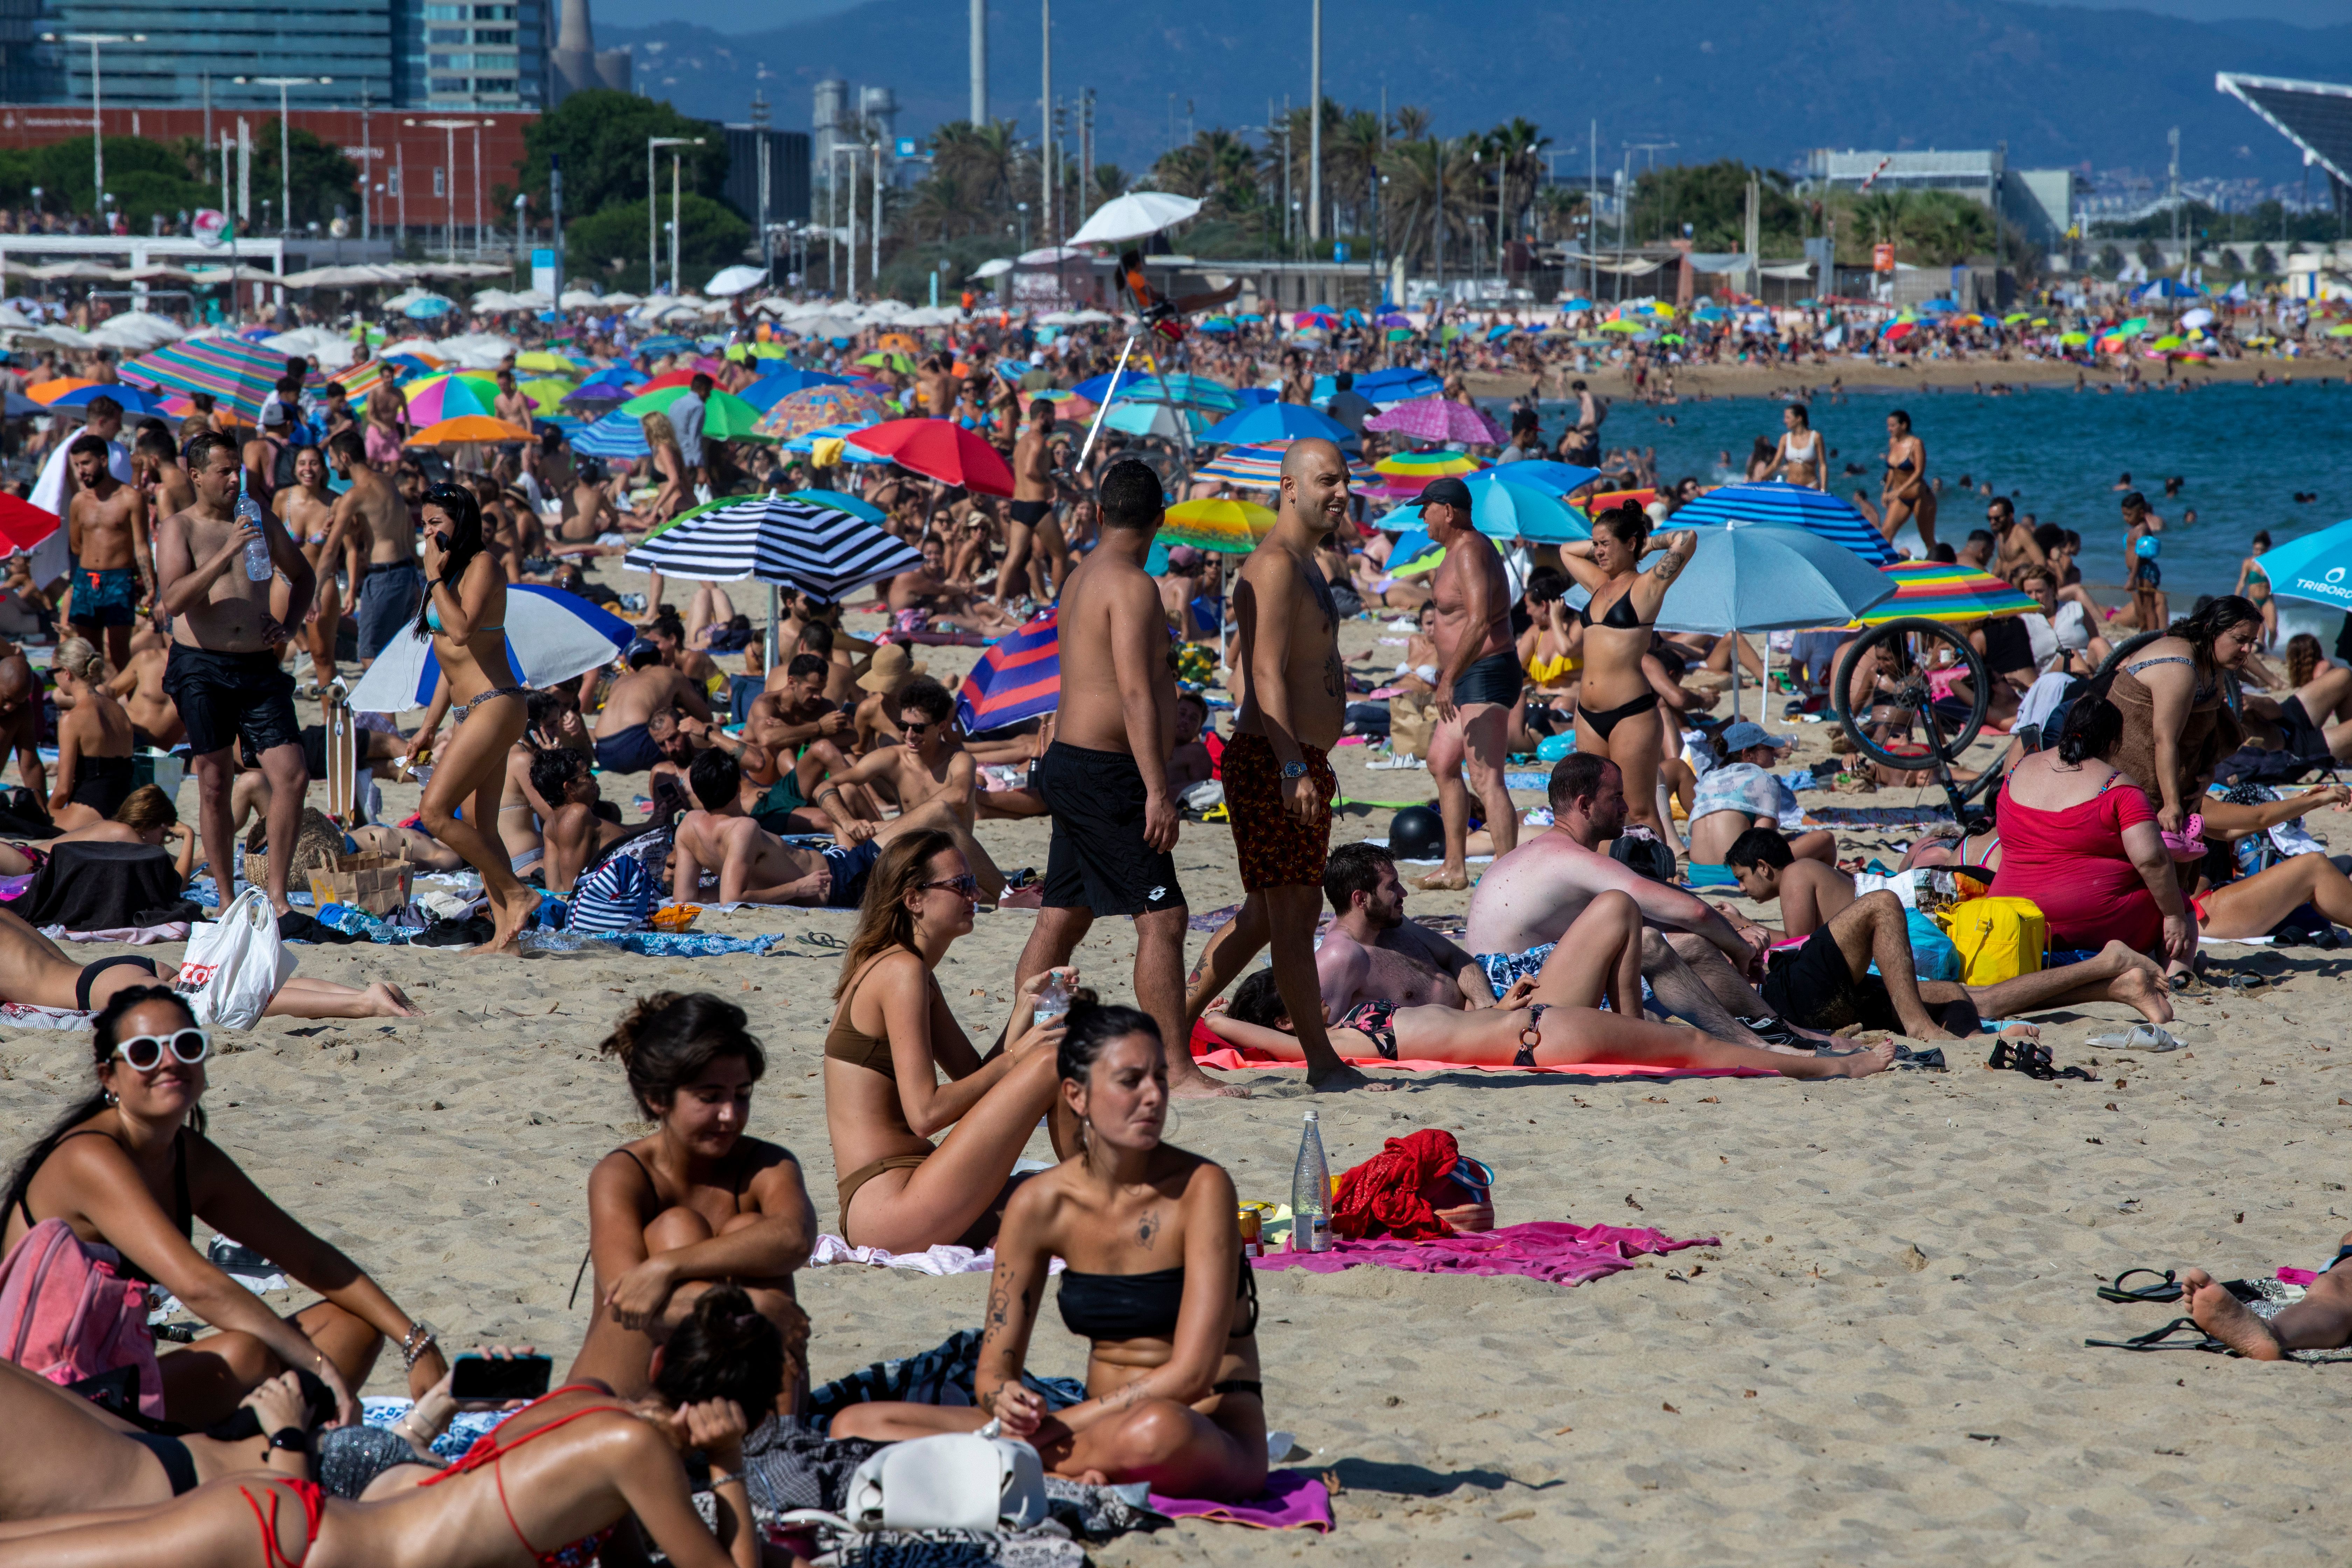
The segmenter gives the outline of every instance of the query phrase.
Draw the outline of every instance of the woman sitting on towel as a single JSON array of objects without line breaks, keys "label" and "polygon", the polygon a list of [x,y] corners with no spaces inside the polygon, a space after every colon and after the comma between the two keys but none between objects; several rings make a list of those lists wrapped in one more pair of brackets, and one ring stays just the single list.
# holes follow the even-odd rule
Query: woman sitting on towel
[{"label": "woman sitting on towel", "polygon": [[[1261,1492],[1267,1470],[1265,1415],[1255,1336],[1259,1315],[1254,1276],[1242,1256],[1234,1183],[1218,1163],[1161,1142],[1169,1095],[1161,1037],[1148,1014],[1079,1000],[1055,1053],[1061,1099],[1080,1127],[1080,1150],[1021,1188],[1008,1205],[998,1243],[975,1378],[977,1409],[882,1402],[849,1407],[834,1417],[830,1435],[890,1440],[976,1428],[994,1417],[1005,1435],[1033,1443],[1052,1472],[1096,1484],[1145,1481],[1167,1496],[1233,1500]],[[1058,1289],[1063,1323],[1091,1342],[1085,1402],[1051,1414],[1022,1377],[1053,1258],[1067,1261]]]},{"label": "woman sitting on towel", "polygon": [[[915,1253],[943,1243],[984,1248],[994,1235],[1016,1162],[1055,1095],[1055,1049],[1062,1025],[1033,1026],[1033,999],[1045,973],[1016,988],[1006,1047],[983,1060],[950,1009],[933,973],[955,939],[971,931],[978,885],[955,839],[942,830],[920,827],[891,841],[870,870],[857,926],[845,957],[834,1017],[824,1042],[825,1110],[838,1185],[840,1231],[851,1244]],[[940,1146],[929,1140],[951,1126],[956,1135]]]},{"label": "woman sitting on towel", "polygon": [[93,821],[37,845],[0,842],[0,876],[23,876],[35,874],[59,843],[83,841],[142,843],[157,847],[176,840],[176,870],[183,886],[192,872],[198,842],[193,829],[179,821],[172,798],[152,784],[133,788],[110,819]]},{"label": "woman sitting on towel", "polygon": [[[1792,1055],[1715,1040],[1685,1026],[1652,1023],[1639,1014],[1642,916],[1631,896],[1612,889],[1597,896],[1564,933],[1537,975],[1517,981],[1493,1008],[1475,1011],[1366,1001],[1328,1025],[1333,1047],[1350,1060],[1431,1060],[1490,1067],[1553,1067],[1593,1062],[1692,1068],[1757,1068],[1800,1079],[1857,1077],[1882,1070],[1894,1059],[1892,1043],[1834,1057]],[[1230,1044],[1288,1061],[1305,1060],[1268,972],[1261,972],[1238,988],[1229,1010],[1202,1019],[1214,1034]]]},{"label": "woman sitting on towel", "polygon": [[78,637],[60,640],[52,659],[61,712],[58,724],[58,763],[47,807],[60,828],[84,827],[111,818],[132,791],[131,722],[126,711],[107,689],[105,658],[94,646]]},{"label": "woman sitting on towel", "polygon": [[[527,1561],[565,1568],[593,1563],[632,1518],[642,1542],[627,1542],[604,1561],[643,1561],[648,1544],[678,1568],[759,1568],[762,1551],[741,1468],[746,1409],[768,1409],[785,1379],[788,1363],[774,1328],[738,1289],[722,1286],[705,1294],[655,1357],[649,1395],[625,1401],[593,1382],[567,1385],[517,1411],[450,1466],[379,1501],[350,1502],[314,1481],[251,1469],[207,1482],[163,1505],[0,1527],[0,1568],[113,1568],[124,1563],[166,1562],[177,1568],[347,1568],[429,1563],[436,1568],[508,1568]],[[698,1449],[709,1464],[717,1533],[698,1515],[681,1454]]]},{"label": "woman sitting on towel", "polygon": [[[37,1225],[59,1221],[129,1278],[169,1292],[215,1331],[155,1358],[166,1417],[197,1426],[226,1417],[252,1389],[286,1370],[313,1373],[332,1391],[341,1420],[357,1419],[356,1388],[365,1382],[387,1340],[403,1354],[411,1393],[422,1394],[446,1371],[430,1326],[410,1317],[360,1268],[280,1209],[228,1156],[206,1139],[201,1106],[211,1042],[182,997],[160,985],[118,987],[93,1022],[94,1090],[31,1146],[10,1177],[0,1238],[13,1251]],[[287,1320],[212,1263],[190,1240],[198,1216],[213,1230],[257,1250],[285,1274],[326,1299]]]},{"label": "woman sitting on towel", "polygon": [[647,1387],[653,1352],[692,1304],[721,1280],[740,1284],[795,1352],[806,1342],[806,1320],[794,1300],[791,1275],[807,1259],[816,1232],[814,1212],[798,1161],[789,1149],[745,1135],[754,1087],[765,1071],[766,1057],[741,1008],[711,994],[663,992],[640,999],[622,1016],[600,1050],[622,1062],[633,1099],[656,1131],[610,1152],[593,1169],[588,1182],[594,1312],[571,1378],[593,1377],[634,1398]]},{"label": "woman sitting on towel", "polygon": [[[130,986],[175,983],[179,966],[133,954],[119,954],[84,964],[74,962],[53,942],[12,911],[0,907],[0,1002],[87,1013],[104,1007],[115,994]],[[415,1016],[417,1011],[397,984],[375,981],[363,989],[297,975],[288,978],[265,1009],[265,1016],[311,1018],[351,1018]]]}]

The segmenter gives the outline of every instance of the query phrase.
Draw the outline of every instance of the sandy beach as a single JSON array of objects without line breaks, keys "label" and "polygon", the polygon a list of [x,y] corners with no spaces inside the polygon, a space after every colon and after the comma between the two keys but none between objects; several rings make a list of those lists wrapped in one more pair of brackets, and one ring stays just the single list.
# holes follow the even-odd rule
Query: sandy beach
[{"label": "sandy beach", "polygon": [[[1952,1071],[1809,1085],[1777,1079],[1621,1082],[1493,1073],[1395,1076],[1398,1091],[1317,1099],[1335,1170],[1420,1126],[1444,1126],[1498,1173],[1497,1219],[1625,1224],[1717,1241],[1569,1291],[1519,1279],[1433,1279],[1375,1268],[1260,1276],[1268,1416],[1341,1491],[1328,1538],[1187,1523],[1096,1549],[1097,1563],[1703,1563],[2341,1562],[2342,1399],[2326,1391],[2347,1370],[2082,1348],[2158,1327],[2172,1308],[2100,1304],[2094,1287],[2126,1267],[2203,1265],[2225,1279],[2324,1264],[2352,1221],[2344,1155],[2351,1082],[2328,1079],[2348,1013],[2337,954],[2215,946],[2212,971],[2273,977],[2275,990],[2185,1000],[2182,1052],[2156,1058],[2085,1047],[2128,1016],[2119,1005],[2062,1011],[2042,1020],[2059,1063],[2091,1066],[2098,1081],[2042,1083],[1982,1070],[1983,1047],[1954,1050]],[[752,1129],[797,1151],[824,1228],[836,1227],[818,1062],[846,911],[706,913],[698,930],[786,933],[769,956],[669,961],[559,954],[516,960],[368,946],[299,948],[304,975],[399,981],[427,1013],[415,1021],[281,1022],[225,1040],[211,1070],[211,1134],[289,1208],[349,1251],[454,1342],[530,1342],[567,1362],[590,1310],[567,1300],[586,1244],[585,1173],[615,1142],[644,1131],[598,1041],[627,997],[656,989],[707,989],[745,1005],[771,1053]],[[835,1268],[802,1275],[816,1379],[926,1348],[978,1320],[985,1280]],[[1259,1073],[1251,1100],[1181,1101],[1169,1136],[1225,1163],[1244,1196],[1286,1199],[1304,1087],[1296,1074]],[[0,1095],[14,1152],[88,1083],[87,1037],[17,1032],[0,1041]],[[1002,1024],[1028,913],[984,912],[940,972],[948,998],[977,1038]],[[1241,898],[1225,828],[1188,823],[1176,856],[1195,913]],[[1087,983],[1125,1000],[1132,937],[1105,921],[1079,952]],[[1426,799],[1425,773],[1365,773],[1363,747],[1338,753],[1345,795]],[[981,837],[1005,868],[1044,863],[1043,820],[983,824]],[[1045,1312],[1032,1368],[1076,1373],[1083,1349]],[[1384,626],[1351,622],[1342,646],[1360,668],[1394,663]],[[2326,812],[2308,824],[2335,848],[2352,848],[2352,817]],[[1344,817],[1339,839],[1383,835],[1386,811]],[[1466,894],[1415,894],[1412,913],[1460,913]],[[1825,753],[1828,725],[1803,725],[1799,762]],[[973,650],[927,649],[932,672],[968,667]],[[604,776],[605,795],[626,805],[644,778]],[[413,809],[414,789],[392,788],[392,817]],[[1914,791],[1836,801],[1904,805]],[[369,1389],[399,1391],[391,1357]]]},{"label": "sandy beach", "polygon": [[[1919,359],[1897,357],[1877,363],[1836,354],[1826,363],[1771,365],[1704,363],[1671,366],[1680,396],[1758,397],[1777,395],[1798,388],[1828,389],[1835,383],[1849,391],[1980,390],[1999,385],[2044,387],[2074,386],[2080,377],[2090,386],[2124,384],[2120,363],[2110,358],[2100,370],[2067,362],[2021,358]],[[2225,382],[2342,380],[2352,374],[2352,362],[2326,351],[2305,359],[2253,358],[2179,363],[2173,381],[2192,384]],[[1526,392],[1534,374],[1478,372],[1465,375],[1465,387],[1474,397],[1515,397]],[[1631,374],[1622,367],[1598,363],[1591,370],[1570,374],[1587,380],[1594,391],[1613,399],[1635,396]],[[2139,363],[2144,383],[2159,389],[2167,384],[2162,363],[2144,360]],[[1543,381],[1546,397],[1557,395],[1557,382],[1548,370]]]}]

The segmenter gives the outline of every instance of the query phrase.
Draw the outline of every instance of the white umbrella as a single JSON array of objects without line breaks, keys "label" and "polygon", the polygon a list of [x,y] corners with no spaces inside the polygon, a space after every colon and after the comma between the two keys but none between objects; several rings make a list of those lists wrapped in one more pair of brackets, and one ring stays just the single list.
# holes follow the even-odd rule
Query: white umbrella
[{"label": "white umbrella", "polygon": [[[554,588],[514,584],[508,589],[506,636],[518,677],[528,686],[544,688],[609,663],[635,636],[633,626],[582,598]],[[403,712],[429,704],[441,672],[429,638],[411,631],[387,647],[352,691],[348,705],[358,711]]]},{"label": "white umbrella", "polygon": [[1101,205],[1067,242],[1074,247],[1093,244],[1115,244],[1149,236],[1195,216],[1202,205],[1200,200],[1167,193],[1146,191],[1121,195]]},{"label": "white umbrella", "polygon": [[971,280],[985,280],[1003,275],[1013,270],[1014,264],[1012,259],[1004,258],[994,258],[982,263],[971,276]]},{"label": "white umbrella", "polygon": [[722,269],[714,276],[707,286],[706,292],[711,296],[730,298],[767,282],[768,274],[765,268],[743,265],[734,265]]}]

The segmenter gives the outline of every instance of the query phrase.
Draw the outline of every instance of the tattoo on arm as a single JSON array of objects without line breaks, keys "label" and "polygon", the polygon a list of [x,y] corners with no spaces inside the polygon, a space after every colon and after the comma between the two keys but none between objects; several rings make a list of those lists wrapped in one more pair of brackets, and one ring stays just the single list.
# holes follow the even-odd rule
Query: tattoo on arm
[{"label": "tattoo on arm", "polygon": [[1663,584],[1670,584],[1677,578],[1685,563],[1685,558],[1670,553],[1652,570]]}]

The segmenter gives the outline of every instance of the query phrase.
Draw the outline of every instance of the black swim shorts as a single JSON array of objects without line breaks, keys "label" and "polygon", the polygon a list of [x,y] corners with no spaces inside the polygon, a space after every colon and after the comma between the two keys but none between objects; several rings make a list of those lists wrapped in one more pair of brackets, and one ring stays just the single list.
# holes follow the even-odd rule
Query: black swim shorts
[{"label": "black swim shorts", "polygon": [[1129,753],[1076,747],[1056,741],[1034,766],[1032,781],[1048,807],[1054,824],[1042,891],[1044,907],[1085,909],[1097,916],[1133,915],[1184,906],[1185,899],[1177,880],[1171,852],[1151,848],[1144,839],[1146,787],[1133,758]]},{"label": "black swim shorts", "polygon": [[1454,683],[1453,697],[1456,705],[1494,704],[1508,707],[1517,704],[1525,676],[1514,649],[1505,649],[1475,660]]},{"label": "black swim shorts", "polygon": [[171,647],[162,685],[176,705],[192,754],[199,756],[226,750],[239,738],[257,758],[280,745],[300,745],[300,731],[293,706],[294,678],[279,662],[277,651],[220,652],[175,644]]},{"label": "black swim shorts", "polygon": [[1045,520],[1051,513],[1053,503],[1049,500],[1015,500],[1008,502],[1010,521],[1017,524],[1033,527]]},{"label": "black swim shorts", "polygon": [[1777,1016],[1805,1028],[1828,1031],[1856,1024],[1867,1028],[1898,1031],[1902,1026],[1881,976],[1866,973],[1857,980],[1828,926],[1817,929],[1801,947],[1772,953],[1759,994]]}]

